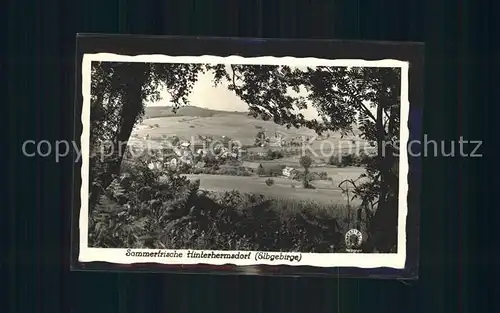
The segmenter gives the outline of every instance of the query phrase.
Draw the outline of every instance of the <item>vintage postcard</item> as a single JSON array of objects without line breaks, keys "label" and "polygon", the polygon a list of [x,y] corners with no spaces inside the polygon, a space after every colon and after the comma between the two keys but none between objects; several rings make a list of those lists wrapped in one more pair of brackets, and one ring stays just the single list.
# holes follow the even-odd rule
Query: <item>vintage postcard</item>
[{"label": "vintage postcard", "polygon": [[407,259],[408,174],[409,62],[392,59],[368,60],[287,57],[197,56],[173,56],[157,54],[125,55],[99,52],[83,54],[81,66],[81,96],[83,100],[81,112],[81,181],[78,232],[79,243],[78,262],[104,262],[116,264],[152,263],[170,265],[277,265],[317,267],[382,268],[404,269]]}]

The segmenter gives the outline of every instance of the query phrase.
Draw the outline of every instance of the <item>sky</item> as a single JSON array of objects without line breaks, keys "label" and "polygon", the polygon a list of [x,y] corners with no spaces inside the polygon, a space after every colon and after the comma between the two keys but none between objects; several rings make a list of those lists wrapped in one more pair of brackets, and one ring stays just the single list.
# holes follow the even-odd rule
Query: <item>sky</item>
[{"label": "sky", "polygon": [[[224,81],[215,88],[212,81],[213,77],[213,73],[206,73],[199,76],[198,80],[193,89],[188,99],[189,99],[190,105],[216,110],[225,111],[233,111],[248,112],[248,105],[235,95],[234,92],[227,89],[227,85]],[[147,106],[171,106],[170,97],[168,93],[165,90],[160,92],[162,100],[154,103],[146,103]],[[306,119],[314,119],[318,118],[317,110],[310,105],[307,110],[300,111]]]}]

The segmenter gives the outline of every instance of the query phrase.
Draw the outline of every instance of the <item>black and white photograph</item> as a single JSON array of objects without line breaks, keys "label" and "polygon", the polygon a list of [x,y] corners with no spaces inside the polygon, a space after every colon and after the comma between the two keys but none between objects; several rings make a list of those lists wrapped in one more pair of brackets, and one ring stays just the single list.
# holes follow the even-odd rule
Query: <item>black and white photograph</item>
[{"label": "black and white photograph", "polygon": [[406,255],[407,180],[408,164],[407,154],[409,102],[408,95],[408,63],[396,60],[362,60],[302,58],[139,55],[135,56],[97,53],[84,55],[82,66],[82,179],[79,223],[80,245],[79,260],[83,262],[99,261],[125,264],[151,262],[167,264],[301,265],[323,267],[381,267],[404,268]]}]

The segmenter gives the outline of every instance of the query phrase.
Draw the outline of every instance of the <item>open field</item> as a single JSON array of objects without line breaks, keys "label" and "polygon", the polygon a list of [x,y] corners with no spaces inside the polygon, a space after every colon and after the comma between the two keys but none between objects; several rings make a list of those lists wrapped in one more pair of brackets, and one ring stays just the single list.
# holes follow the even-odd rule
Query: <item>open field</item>
[{"label": "open field", "polygon": [[200,175],[185,175],[191,180],[200,180],[200,189],[211,191],[226,191],[237,190],[244,193],[250,193],[261,194],[275,198],[289,198],[299,200],[311,201],[323,204],[342,204],[346,202],[346,197],[342,194],[340,189],[337,187],[340,180],[334,179],[333,183],[329,181],[315,181],[311,182],[317,189],[303,189],[300,182],[285,178],[273,178],[274,182],[273,186],[267,186],[265,182],[267,178],[251,176],[252,177],[238,176],[212,175],[198,174]]},{"label": "open field", "polygon": [[163,117],[148,119],[144,120],[142,124],[150,126],[158,125],[158,127],[137,129],[133,133],[144,137],[147,133],[151,136],[177,136],[188,140],[199,135],[218,137],[226,136],[238,141],[244,145],[254,144],[256,135],[259,130],[257,127],[263,127],[268,133],[280,132],[289,136],[308,136],[312,137],[314,135],[313,131],[306,129],[292,129],[288,130],[284,127],[277,125],[272,122],[268,122],[254,119],[241,114],[228,113],[218,114],[211,117]]},{"label": "open field", "polygon": [[331,166],[322,166],[318,167],[313,167],[309,170],[312,172],[326,172],[334,181],[334,183],[339,183],[343,180],[347,179],[351,179],[356,180],[361,174],[365,172],[365,169],[361,167],[351,167],[339,168]]}]

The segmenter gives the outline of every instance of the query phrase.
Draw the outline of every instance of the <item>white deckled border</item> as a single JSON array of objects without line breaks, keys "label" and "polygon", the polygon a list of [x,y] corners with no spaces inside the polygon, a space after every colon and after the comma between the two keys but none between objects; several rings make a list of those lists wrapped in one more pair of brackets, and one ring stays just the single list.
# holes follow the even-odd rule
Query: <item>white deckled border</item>
[{"label": "white deckled border", "polygon": [[[81,203],[79,225],[80,248],[78,262],[89,262],[98,261],[123,264],[144,263],[169,264],[203,264],[222,265],[227,264],[242,265],[257,265],[261,264],[327,267],[345,267],[374,268],[385,267],[397,269],[404,269],[406,260],[406,252],[407,244],[406,235],[408,179],[408,168],[407,145],[409,138],[408,120],[409,116],[409,63],[403,61],[388,59],[376,61],[370,61],[358,59],[345,59],[333,60],[313,58],[278,57],[257,57],[247,58],[239,56],[220,57],[216,56],[193,56],[142,55],[131,56],[103,53],[84,55],[82,65],[82,87],[83,105],[81,117],[83,128],[81,139],[82,164],[81,173],[82,183],[80,192],[81,198]],[[89,151],[91,61],[139,62],[152,63],[204,63],[227,64],[266,65],[312,66],[345,66],[368,67],[396,67],[401,68],[401,101],[400,124],[400,151],[399,174],[398,254],[397,254],[323,253],[302,253],[300,262],[255,260],[256,251],[251,252],[251,258],[246,260],[202,259],[186,258],[187,250],[175,250],[183,253],[184,258],[151,258],[126,256],[127,249],[93,248],[88,248],[88,223]],[[238,251],[215,251],[215,253],[237,253]],[[134,251],[155,252],[159,250],[144,250],[132,249]],[[173,252],[174,250],[163,250],[161,252]],[[239,251],[243,254],[250,251]],[[210,254],[212,250],[204,250]]]}]

